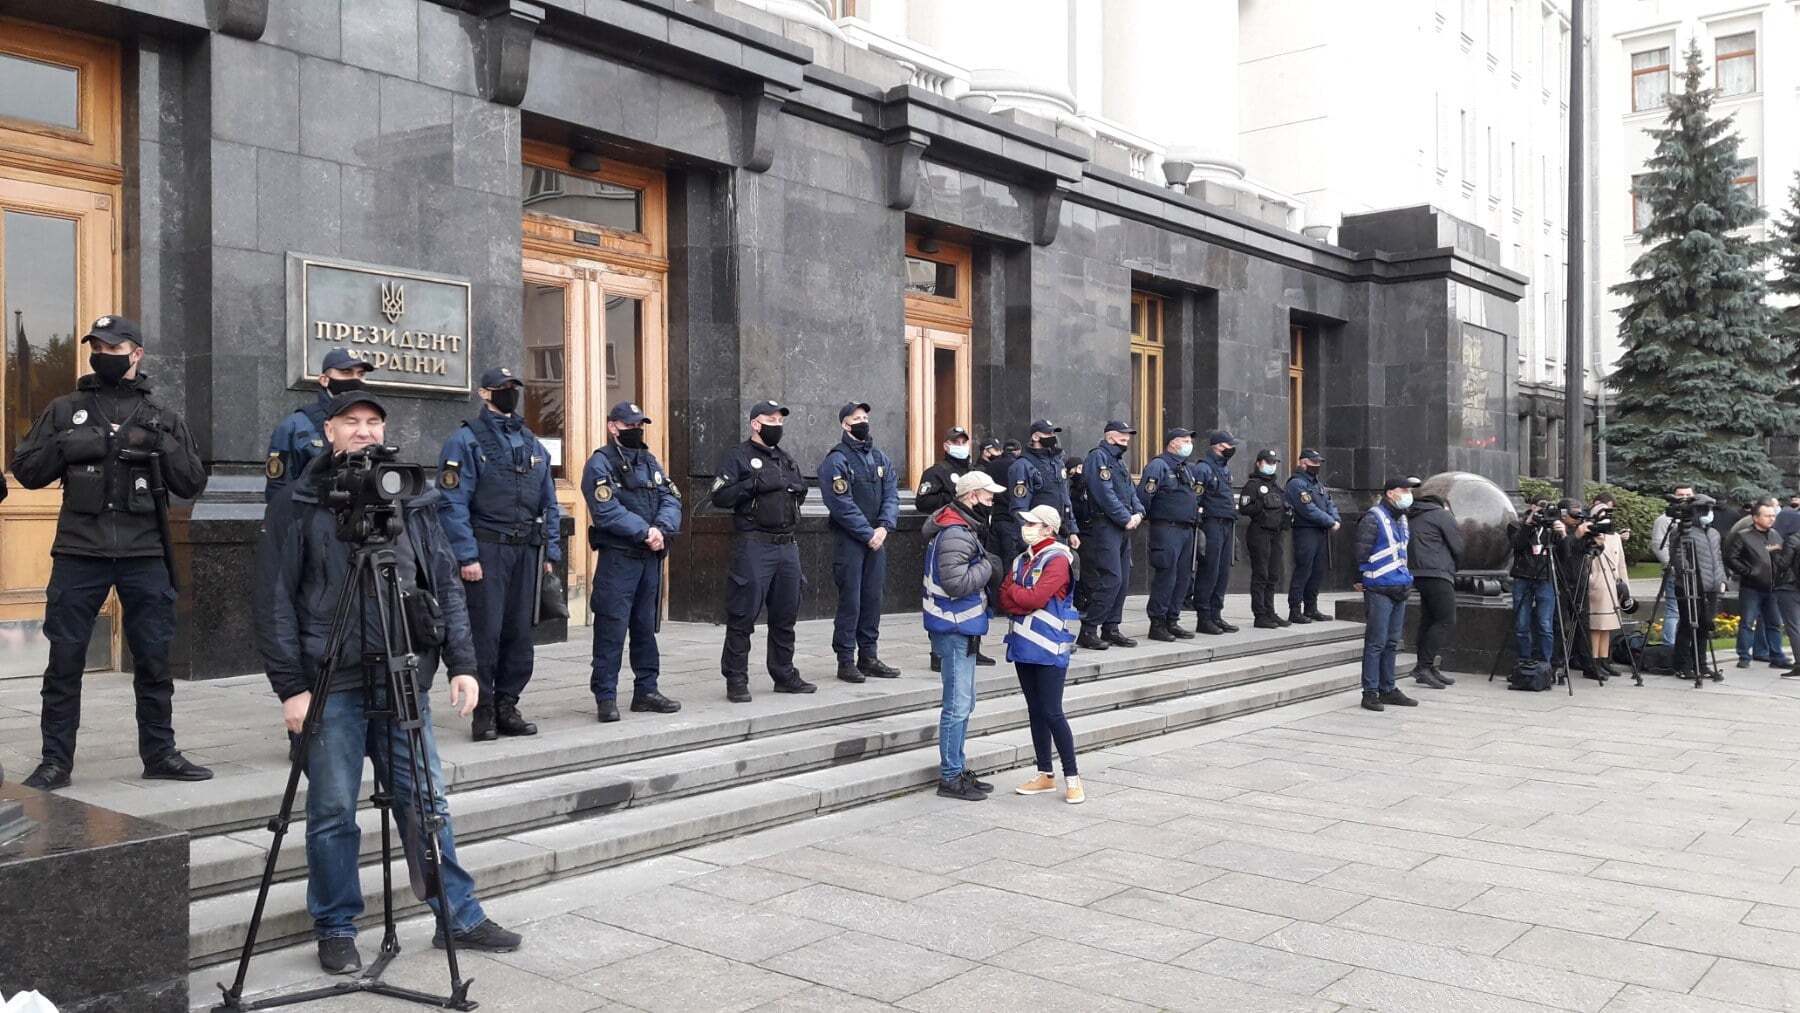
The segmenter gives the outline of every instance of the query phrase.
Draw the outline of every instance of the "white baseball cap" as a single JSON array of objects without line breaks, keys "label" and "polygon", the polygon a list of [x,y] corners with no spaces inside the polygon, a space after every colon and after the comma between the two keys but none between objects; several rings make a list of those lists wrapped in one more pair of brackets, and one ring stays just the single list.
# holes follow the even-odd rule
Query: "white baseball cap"
[{"label": "white baseball cap", "polygon": [[1061,520],[1059,512],[1053,507],[1043,504],[1024,511],[1019,511],[1016,515],[1022,522],[1042,525],[1046,527],[1054,534],[1060,530]]},{"label": "white baseball cap", "polygon": [[959,499],[975,491],[984,491],[996,494],[1005,492],[1005,488],[996,482],[984,470],[973,468],[957,478],[955,485],[955,496]]}]

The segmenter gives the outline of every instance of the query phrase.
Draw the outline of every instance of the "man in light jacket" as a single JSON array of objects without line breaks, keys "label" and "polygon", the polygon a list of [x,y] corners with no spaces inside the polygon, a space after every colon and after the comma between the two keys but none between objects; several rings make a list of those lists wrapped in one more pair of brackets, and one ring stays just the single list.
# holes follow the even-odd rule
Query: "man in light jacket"
[{"label": "man in light jacket", "polygon": [[[1664,567],[1661,594],[1664,604],[1663,624],[1661,640],[1664,645],[1672,645],[1678,633],[1679,618],[1670,560],[1669,530],[1672,520],[1665,511],[1653,521],[1650,544],[1657,561]],[[1691,484],[1679,484],[1672,489],[1671,499],[1693,498],[1695,490]]]},{"label": "man in light jacket", "polygon": [[989,590],[1003,570],[999,559],[985,549],[987,517],[996,496],[1006,490],[980,469],[971,469],[955,479],[955,499],[928,518],[922,530],[928,542],[924,564],[922,616],[935,656],[939,658],[943,690],[939,732],[940,762],[939,795],[969,801],[983,801],[992,786],[975,778],[965,767],[964,744],[966,729],[975,701],[975,641],[987,632],[989,609],[993,599]]},{"label": "man in light jacket", "polygon": [[1442,689],[1456,681],[1439,670],[1439,658],[1443,645],[1449,641],[1456,624],[1456,604],[1454,582],[1463,548],[1459,524],[1444,499],[1435,495],[1422,495],[1410,512],[1408,562],[1421,603],[1421,614],[1417,637],[1417,663],[1412,673],[1417,684],[1434,689]]},{"label": "man in light jacket", "polygon": [[[1693,552],[1691,585],[1699,600],[1693,603],[1678,593],[1679,623],[1673,662],[1678,674],[1697,678],[1703,674],[1715,681],[1722,681],[1722,674],[1711,668],[1709,645],[1712,636],[1719,595],[1725,590],[1726,572],[1723,565],[1720,534],[1713,525],[1712,500],[1697,496],[1705,501],[1698,508],[1704,510],[1685,534],[1681,548],[1691,545]],[[1670,567],[1675,576],[1675,587],[1680,590],[1689,566],[1688,554],[1684,551],[1673,551]]]}]

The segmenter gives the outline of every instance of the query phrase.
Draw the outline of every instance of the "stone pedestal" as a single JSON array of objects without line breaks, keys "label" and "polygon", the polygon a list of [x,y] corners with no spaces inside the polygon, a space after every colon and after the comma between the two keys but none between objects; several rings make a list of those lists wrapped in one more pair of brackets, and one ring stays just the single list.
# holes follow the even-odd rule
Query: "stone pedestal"
[{"label": "stone pedestal", "polygon": [[186,833],[67,798],[10,784],[0,786],[0,805],[17,801],[31,824],[22,835],[0,845],[0,994],[35,989],[56,1004],[61,1013],[179,1013],[188,1007],[187,977],[189,849]]},{"label": "stone pedestal", "polygon": [[[1513,634],[1513,612],[1510,599],[1457,594],[1457,624],[1453,635],[1441,654],[1441,668],[1448,671],[1483,676],[1494,670],[1503,678],[1511,671],[1515,655]],[[1402,651],[1412,651],[1416,645],[1421,606],[1415,593],[1408,603]],[[1335,606],[1335,618],[1345,621],[1364,622],[1367,617],[1362,597],[1338,599]]]}]

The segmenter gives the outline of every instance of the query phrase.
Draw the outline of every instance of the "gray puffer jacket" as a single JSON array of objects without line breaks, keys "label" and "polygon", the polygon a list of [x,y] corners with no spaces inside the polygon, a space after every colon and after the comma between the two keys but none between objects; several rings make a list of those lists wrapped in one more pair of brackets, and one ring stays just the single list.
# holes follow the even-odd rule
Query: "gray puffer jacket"
[{"label": "gray puffer jacket", "polygon": [[[1694,546],[1695,558],[1701,593],[1715,594],[1721,591],[1726,579],[1719,532],[1716,528],[1695,526],[1688,531],[1684,541]],[[1678,573],[1685,569],[1686,553],[1675,553],[1672,566]]]},{"label": "gray puffer jacket", "polygon": [[1435,578],[1453,580],[1463,551],[1462,538],[1457,520],[1442,500],[1432,496],[1420,497],[1410,512],[1409,522],[1410,534],[1407,558],[1408,568],[1415,578]]},{"label": "gray puffer jacket", "polygon": [[[927,519],[922,528],[924,536],[936,542],[938,582],[948,596],[958,598],[991,589],[1003,570],[997,557],[985,551],[982,544],[981,522],[972,516],[962,504],[953,501]],[[994,595],[989,593],[989,603],[994,602]]]}]

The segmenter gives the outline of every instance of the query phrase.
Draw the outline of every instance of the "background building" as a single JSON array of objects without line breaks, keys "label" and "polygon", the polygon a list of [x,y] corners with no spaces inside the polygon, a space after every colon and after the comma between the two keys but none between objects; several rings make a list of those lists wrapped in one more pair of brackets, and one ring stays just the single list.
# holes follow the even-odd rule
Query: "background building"
[{"label": "background building", "polygon": [[[1417,198],[1308,228],[1302,203],[1243,163],[1241,122],[1192,89],[1234,87],[1192,48],[1235,24],[1246,4],[993,3],[1014,21],[944,27],[977,5],[946,3],[847,11],[798,0],[521,0],[476,4],[412,0],[212,0],[14,0],[0,27],[0,312],[11,326],[0,388],[8,454],[28,421],[83,368],[70,340],[101,313],[124,312],[147,326],[156,390],[184,409],[212,476],[206,495],[177,514],[183,628],[174,663],[189,678],[257,671],[249,603],[268,432],[305,397],[324,351],[343,343],[383,365],[370,379],[391,390],[390,438],[424,464],[473,407],[468,378],[499,364],[524,370],[529,421],[553,448],[562,500],[583,527],[578,468],[603,439],[606,406],[636,400],[656,421],[649,439],[690,506],[670,560],[670,616],[711,621],[722,617],[730,520],[703,503],[717,460],[744,432],[747,405],[770,396],[794,407],[786,443],[809,475],[839,433],[834,408],[853,397],[875,402],[874,429],[911,487],[952,423],[1012,437],[1046,414],[1084,451],[1108,418],[1131,418],[1152,446],[1166,426],[1229,427],[1251,446],[1321,446],[1346,506],[1357,510],[1386,473],[1470,470],[1513,485],[1519,302],[1526,286],[1488,230]],[[58,492],[51,488],[0,503],[0,674],[41,672],[43,588]],[[810,614],[830,612],[829,543],[816,497],[801,531]],[[890,562],[889,609],[917,608],[920,516],[908,510]],[[1097,9],[1135,25],[1169,79],[1116,68]],[[921,36],[991,41],[996,50],[939,54],[864,26],[914,22]],[[575,552],[569,582],[581,616],[592,555]],[[118,661],[113,631],[102,622],[93,662]],[[1156,93],[1171,78],[1189,92],[1181,103]],[[1153,13],[1199,19],[1172,33]],[[1011,35],[1022,27],[1051,34],[1025,45]]]}]

